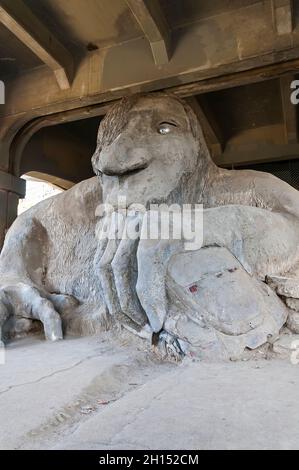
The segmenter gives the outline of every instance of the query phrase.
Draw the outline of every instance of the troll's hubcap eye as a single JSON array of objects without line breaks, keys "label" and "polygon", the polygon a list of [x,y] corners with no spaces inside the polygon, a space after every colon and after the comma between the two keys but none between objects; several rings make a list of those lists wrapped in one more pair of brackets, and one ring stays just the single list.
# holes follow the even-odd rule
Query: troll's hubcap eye
[{"label": "troll's hubcap eye", "polygon": [[173,129],[176,125],[172,123],[166,122],[162,122],[164,123],[159,124],[158,129],[158,133],[162,135],[169,134]]}]

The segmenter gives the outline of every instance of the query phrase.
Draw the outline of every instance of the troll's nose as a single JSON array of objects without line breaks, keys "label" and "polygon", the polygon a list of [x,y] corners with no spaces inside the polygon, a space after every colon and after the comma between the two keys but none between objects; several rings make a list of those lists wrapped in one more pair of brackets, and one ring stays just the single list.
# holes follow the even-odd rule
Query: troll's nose
[{"label": "troll's nose", "polygon": [[148,164],[148,159],[146,153],[142,148],[138,148],[125,145],[110,145],[110,146],[102,148],[99,154],[94,159],[94,168],[107,175],[112,176],[122,175],[139,169],[145,168]]}]

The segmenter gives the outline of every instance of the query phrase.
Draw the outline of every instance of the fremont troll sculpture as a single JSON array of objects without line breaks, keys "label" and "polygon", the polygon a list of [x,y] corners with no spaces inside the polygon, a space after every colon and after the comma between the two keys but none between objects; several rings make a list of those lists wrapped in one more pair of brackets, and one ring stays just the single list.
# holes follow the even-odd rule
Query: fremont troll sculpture
[{"label": "fremont troll sculpture", "polygon": [[[299,333],[299,193],[284,182],[271,175],[254,171],[220,169],[212,161],[198,120],[186,102],[164,92],[125,98],[112,107],[100,125],[96,150],[92,162],[96,177],[82,182],[65,192],[42,202],[20,216],[9,230],[0,258],[0,331],[4,337],[26,328],[36,319],[42,322],[46,338],[52,340],[62,339],[63,333],[92,334],[120,325],[160,346],[167,353],[177,356],[188,354],[204,357],[239,358],[245,349],[254,349],[268,342],[273,344],[285,324],[294,333]],[[190,208],[203,204],[203,231],[201,247],[191,248],[183,237],[141,237],[146,221],[155,214],[160,221],[167,216],[165,208],[175,204],[178,211],[188,203]],[[122,236],[132,228],[136,237]]]}]

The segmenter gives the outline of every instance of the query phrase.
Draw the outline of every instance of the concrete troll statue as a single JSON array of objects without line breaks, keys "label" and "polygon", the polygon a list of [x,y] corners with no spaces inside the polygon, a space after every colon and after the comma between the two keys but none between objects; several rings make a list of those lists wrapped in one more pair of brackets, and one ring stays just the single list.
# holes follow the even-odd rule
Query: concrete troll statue
[{"label": "concrete troll statue", "polygon": [[[0,259],[0,328],[2,339],[25,330],[37,320],[42,322],[46,339],[59,341],[65,333],[92,334],[122,326],[146,341],[150,340],[166,354],[176,357],[187,355],[202,357],[239,358],[245,352],[276,341],[284,325],[293,332],[299,333],[299,194],[293,187],[269,174],[247,170],[225,170],[216,166],[211,159],[199,122],[189,105],[177,97],[162,92],[125,98],[112,107],[100,125],[95,153],[91,159],[96,176],[78,184],[69,190],[40,203],[18,217],[8,232]],[[179,211],[185,204],[199,212],[202,204],[201,245],[191,249],[184,237],[141,237],[150,217],[162,220],[171,204]],[[122,236],[130,230],[136,233],[134,237]]]}]

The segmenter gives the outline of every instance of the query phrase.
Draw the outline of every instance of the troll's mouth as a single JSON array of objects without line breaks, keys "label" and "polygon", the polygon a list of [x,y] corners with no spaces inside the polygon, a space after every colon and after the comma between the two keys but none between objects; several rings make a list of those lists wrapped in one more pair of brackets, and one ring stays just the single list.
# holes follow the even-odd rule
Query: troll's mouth
[{"label": "troll's mouth", "polygon": [[109,176],[117,176],[120,178],[124,178],[138,173],[142,171],[147,168],[148,164],[139,165],[141,164],[134,166],[127,170],[118,170],[116,171],[112,169],[106,169],[102,172],[99,168],[97,171],[101,174],[103,174]]},{"label": "troll's mouth", "polygon": [[123,172],[118,176],[122,177],[126,177],[129,176],[134,175],[142,171],[147,168],[147,165],[140,165],[142,166],[135,167]]}]

